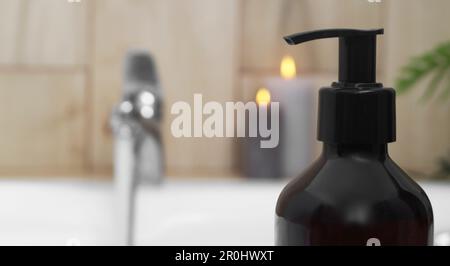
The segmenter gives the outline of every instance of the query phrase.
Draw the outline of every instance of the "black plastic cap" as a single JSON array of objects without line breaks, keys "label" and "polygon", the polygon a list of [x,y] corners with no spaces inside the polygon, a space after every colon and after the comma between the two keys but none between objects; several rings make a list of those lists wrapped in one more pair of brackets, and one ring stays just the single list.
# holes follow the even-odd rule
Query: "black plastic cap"
[{"label": "black plastic cap", "polygon": [[390,88],[383,88],[381,84],[356,84],[346,85],[342,83],[334,83],[332,87],[327,87],[320,89],[319,95],[318,140],[328,143],[351,144],[384,144],[396,141],[396,122],[395,91]]}]

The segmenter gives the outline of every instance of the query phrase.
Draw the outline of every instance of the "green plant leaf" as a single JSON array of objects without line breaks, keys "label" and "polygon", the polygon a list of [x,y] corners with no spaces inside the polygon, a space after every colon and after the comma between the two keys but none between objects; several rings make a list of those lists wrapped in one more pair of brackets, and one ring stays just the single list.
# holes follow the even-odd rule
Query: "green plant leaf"
[{"label": "green plant leaf", "polygon": [[[450,42],[446,42],[427,52],[420,56],[413,58],[407,65],[402,68],[398,77],[395,82],[398,94],[405,93],[409,91],[421,80],[425,77],[435,72],[436,72],[423,95],[421,99],[422,102],[429,100],[436,93],[442,82],[446,73],[450,71]],[[447,98],[450,93],[450,85],[444,87],[444,91],[441,97]]]},{"label": "green plant leaf", "polygon": [[433,55],[431,54],[426,54],[420,57],[415,58],[407,65],[401,70],[401,76],[397,79],[396,83],[396,87],[399,93],[402,93],[407,91],[420,80],[424,77],[432,70],[438,66]]},{"label": "green plant leaf", "polygon": [[420,101],[425,102],[431,98],[435,93],[439,85],[445,76],[446,72],[448,69],[450,65],[444,65],[446,66],[439,67],[439,68],[433,78],[430,82],[427,89],[423,94]]}]

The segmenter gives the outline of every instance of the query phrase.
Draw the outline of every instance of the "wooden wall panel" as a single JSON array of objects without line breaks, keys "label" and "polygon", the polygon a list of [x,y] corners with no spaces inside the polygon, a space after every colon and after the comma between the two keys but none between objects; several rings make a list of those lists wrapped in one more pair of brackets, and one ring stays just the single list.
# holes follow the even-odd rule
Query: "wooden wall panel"
[{"label": "wooden wall panel", "polygon": [[170,171],[184,174],[201,171],[208,172],[223,172],[232,168],[232,139],[174,139],[170,132],[170,106],[177,100],[192,101],[194,93],[203,93],[206,100],[216,100],[221,102],[232,99],[236,73],[238,68],[236,54],[236,50],[239,43],[237,31],[238,21],[238,1],[205,0],[183,1],[158,1],[144,0],[140,1],[100,0],[96,2],[94,76],[94,111],[93,132],[94,140],[92,154],[94,165],[98,170],[111,168],[111,134],[108,128],[108,118],[113,105],[119,98],[122,77],[121,66],[126,50],[136,48],[146,50],[155,55],[164,89],[165,101],[165,122],[163,130],[165,141],[167,164]]},{"label": "wooden wall panel", "polygon": [[84,150],[85,141],[84,98],[84,78],[82,72],[72,73],[63,72],[51,75],[40,72],[30,71],[21,73],[5,72],[0,72],[0,123],[2,127],[0,135],[0,166],[1,172],[37,174],[57,171],[62,172],[79,171],[83,168],[85,155]]},{"label": "wooden wall panel", "polygon": [[[337,41],[324,40],[298,47],[288,47],[280,37],[294,32],[319,28],[346,27],[369,28],[386,27],[386,35],[380,39],[379,68],[380,81],[392,86],[397,71],[410,57],[429,49],[439,42],[450,39],[448,10],[450,2],[446,0],[385,0],[381,3],[370,3],[364,0],[243,0],[186,0],[83,0],[79,3],[69,3],[64,0],[1,0],[0,5],[0,101],[3,110],[0,120],[9,125],[0,138],[0,166],[4,169],[72,169],[97,173],[112,172],[112,138],[108,123],[110,111],[119,98],[122,79],[121,65],[126,51],[134,48],[147,50],[154,54],[158,64],[165,95],[165,118],[163,132],[169,173],[195,176],[201,173],[224,175],[235,169],[236,152],[235,139],[174,139],[170,133],[170,106],[177,100],[192,102],[193,93],[202,93],[206,100],[224,101],[245,99],[245,90],[256,85],[261,76],[276,75],[282,55],[293,54],[299,66],[299,76],[326,75],[327,79],[317,84],[324,85],[337,73]],[[422,91],[420,87],[412,93],[398,97],[398,143],[392,145],[392,155],[406,168],[426,172],[434,171],[436,158],[448,152],[450,137],[450,104],[433,101],[426,104],[417,103]],[[14,102],[20,102],[36,111],[31,113],[15,107]]]},{"label": "wooden wall panel", "polygon": [[64,66],[71,65],[79,65],[85,63],[86,59],[86,53],[85,37],[86,25],[87,1],[71,4],[64,0],[2,0],[0,3],[0,34],[1,38],[0,51],[0,64],[23,64],[27,65],[31,64]]},{"label": "wooden wall panel", "polygon": [[0,119],[3,126],[0,136],[0,172],[5,175],[18,174],[34,175],[84,173],[88,163],[86,159],[86,129],[87,124],[86,81],[87,17],[87,1],[71,5],[68,1],[50,0],[1,0],[0,5],[0,101],[1,114]]}]

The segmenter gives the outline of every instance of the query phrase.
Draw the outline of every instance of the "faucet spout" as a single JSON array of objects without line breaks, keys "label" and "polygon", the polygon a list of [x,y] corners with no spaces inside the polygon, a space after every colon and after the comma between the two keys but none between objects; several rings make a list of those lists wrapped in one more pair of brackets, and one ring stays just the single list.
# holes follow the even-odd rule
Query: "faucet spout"
[{"label": "faucet spout", "polygon": [[162,115],[162,94],[154,61],[148,53],[133,51],[127,55],[124,66],[124,81],[121,102],[113,110],[111,117],[111,124],[114,134],[114,175],[116,186],[119,221],[121,221],[119,230],[122,236],[121,244],[128,245],[133,245],[133,232],[136,191],[137,185],[143,183],[158,184],[162,182],[164,171],[163,148],[160,130]]}]

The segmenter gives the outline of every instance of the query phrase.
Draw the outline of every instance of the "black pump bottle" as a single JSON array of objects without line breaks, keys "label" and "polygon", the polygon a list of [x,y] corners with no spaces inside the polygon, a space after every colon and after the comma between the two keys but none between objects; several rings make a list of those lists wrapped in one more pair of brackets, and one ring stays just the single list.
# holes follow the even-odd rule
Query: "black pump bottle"
[{"label": "black pump bottle", "polygon": [[321,88],[319,95],[318,139],[324,143],[322,154],[312,166],[286,186],[279,197],[276,209],[276,245],[309,246],[332,245],[419,245],[433,245],[433,216],[431,204],[425,193],[388,155],[387,144],[396,141],[395,102],[395,91],[376,82],[376,36],[384,33],[383,29],[373,30],[330,29],[301,33],[286,37],[285,40],[292,45],[312,40],[335,37],[339,38],[339,81],[328,87]]}]

